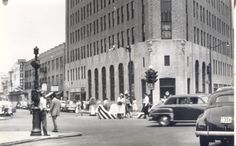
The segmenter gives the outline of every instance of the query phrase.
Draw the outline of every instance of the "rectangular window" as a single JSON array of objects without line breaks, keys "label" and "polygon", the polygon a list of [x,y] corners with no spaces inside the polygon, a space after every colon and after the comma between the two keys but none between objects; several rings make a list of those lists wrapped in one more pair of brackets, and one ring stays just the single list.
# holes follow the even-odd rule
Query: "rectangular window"
[{"label": "rectangular window", "polygon": [[111,26],[111,13],[108,13],[108,25],[110,29]]},{"label": "rectangular window", "polygon": [[124,9],[122,5],[121,7],[121,23],[125,22],[124,21]]},{"label": "rectangular window", "polygon": [[106,16],[105,14],[103,19],[104,23],[104,30],[106,30]]},{"label": "rectangular window", "polygon": [[100,17],[100,23],[101,33],[103,30],[103,17]]},{"label": "rectangular window", "polygon": [[117,33],[117,47],[120,48],[120,40],[119,37],[120,39],[119,35],[121,34]]},{"label": "rectangular window", "polygon": [[98,19],[96,20],[97,28],[96,26],[97,32],[98,34],[99,32],[99,20]]},{"label": "rectangular window", "polygon": [[164,56],[164,65],[166,66],[170,66],[170,56]]},{"label": "rectangular window", "polygon": [[132,36],[131,40],[132,38],[131,43],[134,44],[135,42],[135,38],[134,31],[134,27],[132,27],[131,32],[131,38]]},{"label": "rectangular window", "polygon": [[90,51],[90,56],[92,56],[92,43],[90,43],[90,49],[89,47]]},{"label": "rectangular window", "polygon": [[127,14],[127,21],[129,21],[129,14],[130,16],[129,11],[129,4],[128,2],[126,6]]},{"label": "rectangular window", "polygon": [[104,38],[104,52],[106,52],[106,38]]},{"label": "rectangular window", "polygon": [[119,25],[120,21],[120,16],[119,12],[120,14],[120,9],[118,7],[117,12],[117,25]]},{"label": "rectangular window", "polygon": [[114,44],[114,40],[115,38],[114,37],[116,36],[112,35],[112,48]]},{"label": "rectangular window", "polygon": [[124,31],[122,31],[121,34],[121,46],[124,47]]},{"label": "rectangular window", "polygon": [[134,17],[134,1],[132,1],[131,4],[131,19],[135,18]]},{"label": "rectangular window", "polygon": [[114,11],[112,11],[112,27],[114,27],[115,20],[114,19]]},{"label": "rectangular window", "polygon": [[127,45],[131,44],[130,43],[130,31],[131,30],[127,29]]},{"label": "rectangular window", "polygon": [[170,39],[172,38],[171,25],[172,22],[171,17],[171,0],[161,0],[161,38],[164,39]]},{"label": "rectangular window", "polygon": [[101,49],[101,53],[103,53],[103,39],[100,40]]},{"label": "rectangular window", "polygon": [[97,54],[99,54],[99,41],[97,41]]}]

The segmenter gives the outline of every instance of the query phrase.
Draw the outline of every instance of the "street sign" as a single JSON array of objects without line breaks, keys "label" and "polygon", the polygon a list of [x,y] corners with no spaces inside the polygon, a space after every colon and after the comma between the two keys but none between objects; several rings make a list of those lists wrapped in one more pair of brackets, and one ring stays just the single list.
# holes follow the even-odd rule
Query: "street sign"
[{"label": "street sign", "polygon": [[47,91],[47,85],[48,84],[44,83],[42,85],[42,89],[41,87],[42,91]]},{"label": "street sign", "polygon": [[51,90],[52,92],[56,92],[59,91],[59,87],[57,86],[51,86]]},{"label": "street sign", "polygon": [[149,90],[154,90],[155,88],[155,84],[153,83],[147,83],[147,88],[148,86]]}]

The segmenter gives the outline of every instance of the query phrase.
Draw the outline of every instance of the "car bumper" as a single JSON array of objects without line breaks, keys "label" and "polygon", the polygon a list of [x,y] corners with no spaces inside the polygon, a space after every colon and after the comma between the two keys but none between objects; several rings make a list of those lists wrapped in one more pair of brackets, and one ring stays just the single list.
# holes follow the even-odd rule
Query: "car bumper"
[{"label": "car bumper", "polygon": [[75,108],[67,108],[67,110],[71,111],[75,111],[77,109]]},{"label": "car bumper", "polygon": [[234,136],[234,131],[195,131],[196,136]]}]

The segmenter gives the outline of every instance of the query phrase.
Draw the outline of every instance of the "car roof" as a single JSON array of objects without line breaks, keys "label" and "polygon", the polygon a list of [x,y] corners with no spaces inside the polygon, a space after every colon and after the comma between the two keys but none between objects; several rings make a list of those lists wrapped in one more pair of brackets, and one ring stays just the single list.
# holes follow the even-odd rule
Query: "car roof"
[{"label": "car roof", "polygon": [[231,88],[232,89],[228,88],[226,89],[224,89],[217,91],[209,96],[209,102],[210,106],[213,102],[214,104],[214,102],[218,96],[231,94],[232,95],[233,94],[234,96],[234,90]]},{"label": "car roof", "polygon": [[178,94],[180,95],[175,95],[169,96],[173,98],[182,97],[206,97],[210,95],[208,94]]},{"label": "car roof", "polygon": [[226,90],[234,89],[234,87],[232,86],[223,86],[225,87],[221,87],[216,90],[216,92]]}]

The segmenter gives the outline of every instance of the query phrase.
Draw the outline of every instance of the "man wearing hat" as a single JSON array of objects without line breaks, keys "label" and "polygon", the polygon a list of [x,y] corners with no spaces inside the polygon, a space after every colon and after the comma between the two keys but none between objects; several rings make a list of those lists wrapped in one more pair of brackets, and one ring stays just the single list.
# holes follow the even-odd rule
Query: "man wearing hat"
[{"label": "man wearing hat", "polygon": [[59,100],[57,98],[55,93],[53,93],[51,97],[52,97],[51,106],[50,111],[54,127],[54,130],[51,132],[58,132],[58,128],[56,120],[57,118],[60,114],[60,110],[61,104]]}]

